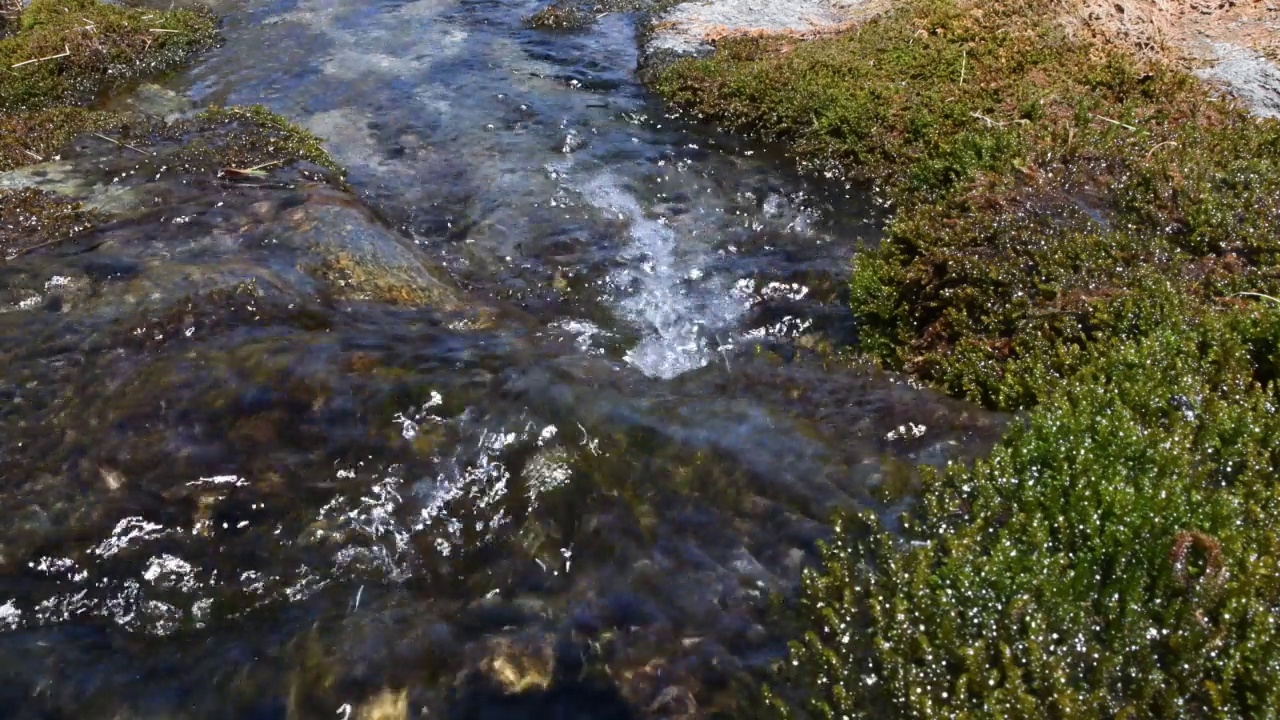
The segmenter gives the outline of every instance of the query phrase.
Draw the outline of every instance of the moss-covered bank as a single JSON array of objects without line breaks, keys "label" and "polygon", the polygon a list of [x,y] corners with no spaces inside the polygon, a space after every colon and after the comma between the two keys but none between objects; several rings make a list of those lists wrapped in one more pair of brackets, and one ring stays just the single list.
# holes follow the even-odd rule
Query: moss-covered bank
[{"label": "moss-covered bank", "polygon": [[881,245],[857,256],[850,294],[864,354],[992,407],[1034,410],[987,461],[929,481],[906,538],[892,538],[861,521],[847,521],[826,553],[826,572],[808,579],[785,697],[791,713],[821,717],[1260,717],[1280,714],[1280,643],[1276,635],[1280,557],[1280,437],[1276,407],[1280,306],[1247,294],[1280,291],[1280,123],[1255,119],[1187,74],[1072,38],[1056,23],[1057,2],[972,4],[953,0],[904,0],[886,14],[844,35],[808,42],[753,38],[722,40],[714,57],[680,61],[658,75],[656,85],[681,110],[791,146],[810,168],[839,171],[873,184],[897,209]]},{"label": "moss-covered bank", "polygon": [[1054,381],[1077,370],[1089,345],[1105,335],[1128,332],[1134,320],[1120,310],[1148,278],[1180,277],[1186,292],[1211,304],[1236,291],[1270,292],[1280,288],[1280,122],[1259,120],[1209,94],[1192,76],[1070,39],[1048,19],[1053,3],[1003,3],[970,10],[952,0],[906,0],[893,11],[844,36],[800,44],[790,40],[742,39],[722,42],[714,58],[679,62],[661,75],[656,84],[679,108],[767,138],[785,140],[810,164],[875,180],[899,209],[880,249],[860,256],[853,277],[854,308],[863,321],[863,348],[880,359],[994,407],[1032,405]]},{"label": "moss-covered bank", "polygon": [[[92,134],[117,146],[151,176],[158,170],[234,180],[260,178],[299,162],[315,164],[338,179],[343,171],[321,147],[318,138],[261,107],[212,108],[173,123],[129,114],[96,111],[85,107],[122,84],[172,70],[219,41],[216,18],[203,9],[158,11],[127,7],[90,0],[34,0],[5,28],[15,32],[0,40],[0,62],[7,70],[0,74],[0,172],[48,161],[70,147],[74,139]],[[41,189],[0,190],[0,258],[21,254],[82,232],[103,219],[99,214]]]},{"label": "moss-covered bank", "polygon": [[[79,135],[116,128],[126,121],[122,116],[75,107],[93,101],[116,84],[171,69],[218,42],[217,22],[210,14],[202,10],[146,11],[87,0],[32,0],[17,16],[6,16],[0,45],[0,172],[45,161]],[[74,203],[39,189],[0,190],[0,258],[35,249],[85,230],[102,218]]]},{"label": "moss-covered bank", "polygon": [[890,538],[856,517],[847,519],[826,551],[827,573],[808,577],[802,602],[804,637],[793,649],[789,691],[802,698],[791,715],[816,717],[1019,718],[1273,717],[1280,709],[1280,577],[1280,396],[1255,382],[1260,366],[1272,374],[1280,361],[1280,308],[1258,307],[1200,315],[1172,281],[1152,291],[1152,302],[1169,314],[1190,313],[1185,323],[1167,322],[1140,339],[1104,343],[1077,376],[1035,409],[986,461],[931,478],[905,538]]},{"label": "moss-covered bank", "polygon": [[194,54],[211,48],[218,40],[217,21],[205,10],[147,11],[90,0],[34,0],[22,12],[18,34],[0,40],[0,65],[8,71],[0,74],[0,108],[7,113],[30,111],[91,101],[116,83],[169,70],[189,60]]}]

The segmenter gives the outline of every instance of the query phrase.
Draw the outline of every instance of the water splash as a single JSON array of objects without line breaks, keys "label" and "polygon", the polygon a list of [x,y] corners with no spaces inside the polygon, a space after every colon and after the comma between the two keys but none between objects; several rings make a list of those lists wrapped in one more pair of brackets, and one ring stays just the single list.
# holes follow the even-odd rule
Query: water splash
[{"label": "water splash", "polygon": [[625,356],[626,361],[649,376],[668,379],[705,366],[714,358],[720,346],[717,334],[733,326],[745,311],[742,303],[733,299],[723,279],[705,272],[707,258],[701,245],[695,238],[682,236],[663,218],[648,218],[637,199],[620,185],[612,175],[605,174],[576,188],[590,204],[629,223],[629,244],[623,248],[619,259],[625,264],[610,275],[609,283],[618,295],[617,304],[621,317],[641,330],[642,338]]},{"label": "water splash", "polygon": [[[513,519],[571,481],[573,452],[595,452],[589,437],[567,442],[563,431],[526,413],[494,415],[472,407],[449,413],[442,393],[432,390],[414,407],[387,419],[409,444],[429,433],[439,436],[442,453],[426,455],[413,465],[361,461],[333,469],[334,495],[299,522],[214,516],[221,507],[242,507],[254,512],[265,511],[258,478],[235,474],[202,477],[182,483],[201,495],[191,524],[161,524],[158,512],[131,514],[116,521],[105,536],[68,555],[36,557],[27,566],[51,590],[23,598],[0,599],[0,632],[66,623],[85,617],[104,617],[125,630],[163,637],[185,627],[203,627],[214,617],[237,615],[274,603],[299,603],[335,583],[366,581],[400,584],[444,558],[456,558],[498,540],[511,530]],[[248,533],[270,536],[278,551],[273,558],[222,569],[197,561],[213,548],[240,546]],[[533,453],[533,459],[518,471],[511,464],[511,453]]]}]

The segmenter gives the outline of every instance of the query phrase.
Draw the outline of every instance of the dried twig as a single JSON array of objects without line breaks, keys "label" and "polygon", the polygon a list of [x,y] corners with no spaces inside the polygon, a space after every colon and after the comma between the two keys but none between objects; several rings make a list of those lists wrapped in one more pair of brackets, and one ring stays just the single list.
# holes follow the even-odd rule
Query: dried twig
[{"label": "dried twig", "polygon": [[95,136],[108,141],[119,146],[124,147],[149,157],[153,154],[152,153],[129,144],[116,140],[112,138],[96,132],[92,133]]},{"label": "dried twig", "polygon": [[988,124],[989,127],[994,126],[1002,126],[1003,124],[993,120],[979,113],[975,112],[970,113],[971,116],[984,121]]},{"label": "dried twig", "polygon": [[269,189],[292,189],[296,187],[294,184],[285,182],[267,182],[263,183],[222,180],[220,186],[230,188]]},{"label": "dried twig", "polygon": [[152,28],[149,32],[158,33],[165,33],[180,34],[182,31],[168,29],[156,28]]},{"label": "dried twig", "polygon": [[45,159],[41,156],[29,150],[23,149],[23,152],[34,158],[40,162],[44,162]]},{"label": "dried twig", "polygon": [[1139,130],[1138,128],[1107,117],[1096,114],[1090,114],[1095,118],[1127,129],[1136,132]]},{"label": "dried twig", "polygon": [[251,177],[262,178],[267,176],[267,173],[263,172],[264,169],[282,163],[282,160],[274,160],[248,168],[241,168],[227,167],[222,170],[222,174],[237,177]]},{"label": "dried twig", "polygon": [[64,53],[23,61],[12,65],[11,68],[16,68],[31,64],[64,57],[71,55],[69,45],[66,45]]},{"label": "dried twig", "polygon": [[1235,296],[1242,296],[1255,297],[1267,300],[1280,306],[1280,298],[1265,294],[1256,292],[1236,292]]},{"label": "dried twig", "polygon": [[1151,160],[1155,151],[1160,148],[1164,146],[1177,146],[1177,143],[1173,141],[1164,141],[1153,146],[1146,155],[1146,160],[1149,161]]},{"label": "dried twig", "polygon": [[994,120],[986,116],[976,112],[970,112],[971,116],[984,121],[988,124],[988,128],[993,126],[1002,128],[1012,124],[1030,124],[1030,121],[1024,118],[1020,118],[1008,121],[1002,122]]}]

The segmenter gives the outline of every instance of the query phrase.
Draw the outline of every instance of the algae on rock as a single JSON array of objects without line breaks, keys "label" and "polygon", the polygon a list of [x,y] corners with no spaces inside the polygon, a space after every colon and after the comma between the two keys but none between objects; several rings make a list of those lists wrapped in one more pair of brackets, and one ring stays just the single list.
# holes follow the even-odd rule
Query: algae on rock
[{"label": "algae on rock", "polygon": [[100,214],[84,208],[80,204],[46,191],[28,188],[24,189],[0,189],[0,262],[85,230],[100,220]]}]

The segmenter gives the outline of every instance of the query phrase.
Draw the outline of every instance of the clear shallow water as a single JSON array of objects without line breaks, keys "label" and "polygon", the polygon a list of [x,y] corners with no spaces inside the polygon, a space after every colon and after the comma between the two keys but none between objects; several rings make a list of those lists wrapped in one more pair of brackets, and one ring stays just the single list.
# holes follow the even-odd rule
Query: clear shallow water
[{"label": "clear shallow water", "polygon": [[[536,6],[526,2],[276,3],[219,3],[228,43],[167,85],[198,104],[262,102],[323,135],[360,198],[305,182],[288,189],[136,181],[129,192],[161,201],[62,250],[25,256],[0,268],[0,396],[0,703],[12,717],[356,717],[381,698],[404,702],[410,717],[738,717],[755,702],[747,683],[781,655],[783,639],[769,617],[769,595],[790,593],[836,508],[874,507],[891,522],[913,465],[981,451],[1000,430],[1000,419],[868,370],[825,367],[807,348],[816,337],[852,340],[852,326],[839,298],[850,255],[874,237],[878,218],[854,191],[804,182],[765,152],[668,119],[635,82],[634,19],[615,13],[584,35],[538,34],[520,23]],[[128,175],[115,148],[87,145],[70,154],[83,172]]]}]

